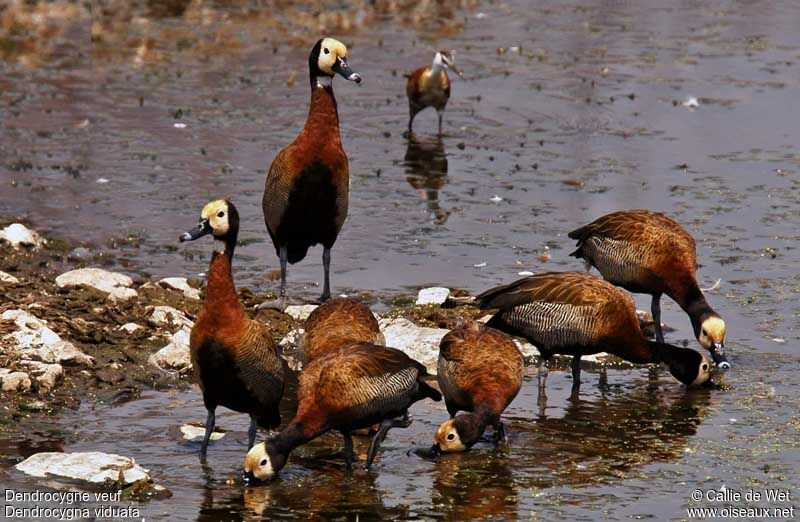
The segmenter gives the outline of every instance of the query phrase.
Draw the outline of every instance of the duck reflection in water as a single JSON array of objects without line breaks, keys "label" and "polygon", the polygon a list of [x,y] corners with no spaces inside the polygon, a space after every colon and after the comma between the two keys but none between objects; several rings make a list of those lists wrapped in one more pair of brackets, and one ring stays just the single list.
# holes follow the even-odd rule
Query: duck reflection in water
[{"label": "duck reflection in water", "polygon": [[480,451],[448,454],[436,460],[433,483],[432,505],[445,512],[444,520],[516,520],[518,509],[517,486],[508,463],[509,456],[492,451],[488,453]]},{"label": "duck reflection in water", "polygon": [[408,137],[407,149],[404,160],[408,183],[418,191],[421,199],[425,202],[435,224],[444,224],[448,219],[450,212],[440,207],[439,200],[439,192],[445,184],[448,171],[448,161],[442,141],[440,137],[420,140],[412,132]]},{"label": "duck reflection in water", "polygon": [[691,451],[690,447],[699,427],[712,408],[713,393],[706,389],[685,389],[672,385],[647,386],[646,381],[639,381],[633,390],[613,390],[587,400],[585,395],[580,399],[568,401],[562,417],[538,417],[535,423],[514,422],[512,446],[523,449],[525,455],[515,456],[523,461],[536,463],[538,470],[530,470],[533,483],[525,486],[534,487],[572,486],[588,484],[654,463],[678,461]]},{"label": "duck reflection in water", "polygon": [[[299,476],[283,481],[272,482],[261,487],[250,487],[242,489],[245,520],[254,514],[260,520],[270,520],[290,515],[294,518],[309,520],[385,520],[409,518],[408,508],[403,506],[387,507],[384,503],[377,481],[378,473],[350,473],[339,466],[325,466],[323,470],[318,468],[312,476],[305,477]],[[309,494],[298,495],[298,488],[309,485]]]}]

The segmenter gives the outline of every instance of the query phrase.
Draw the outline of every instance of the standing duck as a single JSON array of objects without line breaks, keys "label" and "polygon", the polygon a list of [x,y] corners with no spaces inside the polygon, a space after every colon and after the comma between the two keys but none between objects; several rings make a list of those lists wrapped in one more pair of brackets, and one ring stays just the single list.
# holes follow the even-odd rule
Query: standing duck
[{"label": "standing duck", "polygon": [[[287,262],[293,264],[304,259],[309,248],[319,243],[323,244],[324,285],[320,301],[330,298],[330,281],[329,276],[331,251],[347,215],[348,208],[349,174],[348,159],[341,145],[337,105],[332,86],[332,78],[336,73],[355,83],[361,83],[361,77],[350,69],[347,60],[347,50],[344,44],[332,38],[323,38],[315,44],[309,57],[309,69],[311,88],[310,108],[304,128],[293,142],[278,153],[271,165],[266,181],[262,204],[266,226],[280,260],[281,274],[280,297],[275,306],[282,309],[285,304]],[[261,307],[272,306],[274,303],[264,303]]]},{"label": "standing duck", "polygon": [[385,344],[384,336],[380,331],[378,323],[368,306],[352,298],[336,298],[328,301],[316,308],[306,320],[304,328],[305,332],[300,342],[299,351],[300,359],[304,367],[315,359],[337,350],[346,345],[353,342],[365,342],[380,345]]},{"label": "standing duck", "polygon": [[[483,434],[487,426],[492,425],[495,431],[495,442],[505,439],[505,430],[499,417],[517,395],[522,385],[524,366],[523,357],[511,338],[497,330],[470,322],[466,326],[453,330],[444,336],[440,344],[437,377],[451,419],[443,423],[438,429],[434,438],[434,450],[448,452],[465,451],[477,442]],[[471,413],[455,416],[460,409]]]},{"label": "standing duck", "polygon": [[214,428],[216,407],[220,406],[251,415],[248,449],[253,446],[258,426],[267,429],[280,426],[279,403],[284,389],[284,367],[268,327],[248,318],[237,296],[231,271],[231,265],[239,227],[239,217],[236,207],[229,200],[217,200],[209,203],[202,209],[200,222],[196,227],[180,236],[180,242],[192,241],[209,234],[224,244],[224,252],[214,252],[208,272],[207,289],[200,314],[192,329],[190,337],[190,351],[195,377],[202,391],[204,403],[208,412],[205,435],[201,447],[201,456],[205,457],[209,440]]},{"label": "standing duck", "polygon": [[577,240],[577,250],[570,255],[586,260],[587,268],[596,267],[605,279],[634,293],[646,293],[652,296],[652,311],[657,341],[664,342],[660,318],[660,297],[665,293],[674,300],[689,315],[695,335],[702,346],[710,352],[715,363],[723,370],[730,367],[724,353],[726,326],[724,321],[707,302],[696,280],[696,247],[694,238],[675,221],[660,213],[644,210],[631,210],[611,213],[569,233],[570,238]]},{"label": "standing duck", "polygon": [[443,113],[450,96],[450,81],[446,69],[451,68],[460,76],[464,76],[455,66],[452,52],[444,51],[438,51],[435,55],[431,66],[422,67],[415,70],[410,76],[407,83],[407,94],[409,101],[410,116],[408,126],[409,134],[413,132],[413,121],[417,113],[428,107],[434,107],[438,114],[438,134],[442,135],[442,125]]},{"label": "standing duck", "polygon": [[427,374],[425,367],[399,350],[365,343],[353,343],[313,361],[300,373],[297,414],[278,435],[267,441],[256,445],[248,452],[244,465],[244,477],[247,482],[271,479],[284,467],[291,450],[331,430],[339,430],[343,435],[347,468],[351,468],[353,457],[352,431],[380,423],[380,428],[373,438],[368,452],[366,468],[370,467],[380,444],[391,427],[409,427],[408,409],[413,403],[426,398],[441,401],[441,394],[422,380]]},{"label": "standing duck", "polygon": [[699,385],[709,381],[711,364],[704,355],[696,351],[646,339],[642,334],[632,298],[624,292],[606,281],[585,273],[567,272],[550,272],[527,277],[510,284],[491,289],[476,297],[482,309],[500,309],[486,324],[510,334],[524,337],[538,348],[541,354],[539,370],[539,389],[543,392],[547,375],[547,363],[554,354],[572,355],[573,390],[577,392],[580,382],[580,359],[584,355],[606,352],[636,364],[665,362],[674,377],[686,385]]}]

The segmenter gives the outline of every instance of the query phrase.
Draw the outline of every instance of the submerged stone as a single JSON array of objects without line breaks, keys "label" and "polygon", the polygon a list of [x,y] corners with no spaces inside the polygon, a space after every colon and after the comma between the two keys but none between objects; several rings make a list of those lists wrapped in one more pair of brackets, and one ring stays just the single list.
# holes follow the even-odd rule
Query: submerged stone
[{"label": "submerged stone", "polygon": [[[191,424],[184,424],[180,429],[184,439],[191,441],[201,441],[205,434],[205,429],[204,427]],[[210,438],[211,441],[216,441],[221,439],[225,436],[225,432],[216,431],[216,427],[212,432]]]}]

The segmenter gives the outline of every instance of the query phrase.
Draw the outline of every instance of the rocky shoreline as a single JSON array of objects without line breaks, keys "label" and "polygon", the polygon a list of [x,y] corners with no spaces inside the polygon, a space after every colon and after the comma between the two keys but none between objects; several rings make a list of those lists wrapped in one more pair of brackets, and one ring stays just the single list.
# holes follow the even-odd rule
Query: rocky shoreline
[{"label": "rocky shoreline", "polygon": [[[73,245],[61,240],[45,238],[19,223],[0,229],[0,290],[5,298],[0,303],[0,393],[4,406],[0,410],[0,427],[4,430],[21,429],[18,424],[26,419],[53,415],[66,408],[74,409],[84,400],[111,404],[137,397],[144,390],[192,386],[188,344],[191,328],[202,303],[202,283],[177,276],[149,282],[96,266],[98,262],[73,255]],[[489,317],[475,306],[467,292],[442,288],[424,288],[416,297],[391,298],[392,308],[378,317],[387,345],[404,350],[435,373],[439,341],[451,329],[467,319],[484,320]],[[294,356],[305,319],[316,305],[289,306],[284,313],[272,310],[252,312],[255,318],[268,324],[290,367],[299,371],[300,365]],[[622,360],[604,354],[584,358],[584,365],[627,366]],[[260,296],[245,288],[239,288],[240,299],[249,311],[268,296]],[[534,363],[539,354],[532,345],[517,341],[528,364]],[[380,299],[364,295],[367,304],[376,304]],[[643,327],[652,329],[652,321],[643,316]],[[567,359],[555,363],[567,368]],[[154,494],[152,489],[145,489],[145,496]]]}]

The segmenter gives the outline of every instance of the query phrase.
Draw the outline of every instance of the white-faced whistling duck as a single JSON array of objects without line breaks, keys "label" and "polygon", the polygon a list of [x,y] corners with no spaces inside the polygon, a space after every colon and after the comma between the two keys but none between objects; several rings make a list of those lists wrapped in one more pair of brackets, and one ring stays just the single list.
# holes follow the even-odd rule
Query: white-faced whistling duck
[{"label": "white-faced whistling duck", "polygon": [[380,332],[378,323],[368,306],[353,298],[335,298],[324,303],[315,309],[305,321],[303,337],[300,341],[299,350],[300,359],[305,368],[311,361],[353,342],[365,342],[380,345],[385,345],[384,335]]},{"label": "white-faced whistling duck", "polygon": [[555,354],[572,355],[573,391],[580,385],[580,356],[606,352],[636,364],[665,362],[674,377],[686,385],[698,385],[706,383],[710,377],[711,364],[704,355],[696,351],[646,339],[641,331],[633,300],[628,294],[608,282],[585,273],[567,272],[550,272],[524,278],[510,284],[491,289],[477,296],[482,309],[500,309],[490,320],[487,325],[511,334],[524,337],[537,347],[541,354],[539,370],[539,388],[543,392],[547,373],[547,361]]},{"label": "white-faced whistling duck", "polygon": [[425,367],[399,350],[365,343],[352,343],[337,351],[314,360],[299,374],[298,409],[296,415],[278,435],[269,440],[255,445],[247,454],[244,465],[244,477],[246,482],[270,479],[284,467],[291,450],[331,430],[341,431],[344,439],[345,455],[348,470],[352,465],[352,431],[380,423],[380,428],[373,438],[368,452],[366,468],[370,467],[380,444],[391,427],[407,427],[411,421],[406,414],[413,403],[426,398],[441,401],[441,394],[422,380],[427,374]]},{"label": "white-faced whistling duck", "polygon": [[569,233],[569,237],[576,240],[578,249],[570,255],[585,260],[588,270],[592,266],[596,267],[605,279],[634,293],[652,294],[652,311],[657,341],[664,342],[660,319],[660,299],[662,294],[667,294],[689,315],[694,333],[700,344],[710,352],[714,361],[721,370],[730,367],[724,352],[726,329],[725,323],[707,302],[696,280],[696,247],[694,238],[676,222],[662,214],[646,210],[631,210],[611,213],[599,218],[593,222]]},{"label": "white-faced whistling duck", "polygon": [[214,428],[216,407],[221,406],[250,415],[249,448],[254,444],[257,426],[268,429],[280,426],[279,403],[284,389],[284,367],[268,326],[248,318],[237,296],[231,270],[231,264],[239,227],[239,216],[234,204],[226,200],[217,200],[209,203],[202,210],[200,222],[196,227],[180,236],[180,241],[192,241],[209,234],[224,244],[224,252],[214,252],[208,272],[207,289],[200,314],[192,329],[190,337],[190,351],[195,377],[200,386],[208,413],[205,433],[200,454],[205,457],[209,439]]},{"label": "white-faced whistling duck", "polygon": [[[281,309],[285,304],[287,262],[293,264],[303,260],[309,248],[319,243],[323,245],[324,284],[321,301],[330,298],[330,281],[329,276],[331,249],[346,218],[348,207],[349,175],[348,159],[341,145],[337,105],[332,86],[332,78],[336,73],[359,84],[362,78],[350,69],[347,60],[347,50],[344,44],[332,38],[323,38],[315,44],[309,57],[311,96],[310,108],[304,128],[293,142],[278,153],[271,165],[266,181],[262,204],[265,222],[280,261],[281,273],[280,299],[273,305]],[[265,302],[261,307],[274,306]]]},{"label": "white-faced whistling duck", "polygon": [[409,101],[410,116],[408,126],[408,133],[412,132],[413,121],[417,113],[428,107],[434,107],[438,114],[438,134],[442,135],[442,123],[443,113],[450,96],[450,82],[446,69],[451,68],[460,76],[464,76],[455,66],[452,52],[444,51],[438,51],[435,55],[431,66],[422,67],[415,70],[410,76],[407,83],[407,94]]},{"label": "white-faced whistling duck", "polygon": [[[437,377],[451,419],[443,423],[438,429],[434,438],[434,451],[453,452],[466,450],[476,443],[489,425],[494,427],[495,443],[505,439],[505,430],[500,419],[501,414],[517,395],[522,385],[524,365],[523,357],[512,339],[500,331],[471,322],[465,326],[455,329],[445,335],[440,344]],[[456,416],[459,410],[471,412]]]}]

